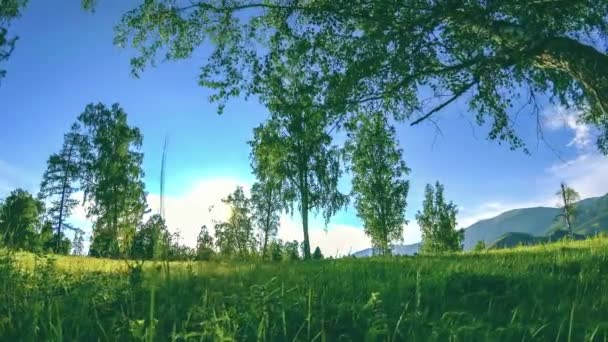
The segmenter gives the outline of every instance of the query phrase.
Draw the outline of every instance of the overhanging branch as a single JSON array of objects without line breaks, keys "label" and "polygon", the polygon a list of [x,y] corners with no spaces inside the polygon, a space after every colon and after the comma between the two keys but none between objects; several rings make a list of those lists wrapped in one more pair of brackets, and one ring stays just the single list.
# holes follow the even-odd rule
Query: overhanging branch
[{"label": "overhanging branch", "polygon": [[440,111],[451,103],[457,99],[474,86],[477,82],[476,80],[465,85],[458,91],[449,99],[433,109],[421,117],[412,122],[410,126],[416,125],[427,119],[435,113]]}]

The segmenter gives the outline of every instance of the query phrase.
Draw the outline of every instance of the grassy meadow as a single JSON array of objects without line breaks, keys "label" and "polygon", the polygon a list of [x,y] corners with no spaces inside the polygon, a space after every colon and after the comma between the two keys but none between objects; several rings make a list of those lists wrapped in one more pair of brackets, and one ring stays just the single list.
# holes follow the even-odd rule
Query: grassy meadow
[{"label": "grassy meadow", "polygon": [[216,263],[210,262],[144,263],[65,256],[60,257],[1,252],[0,265],[0,338],[4,341],[373,341],[608,341],[608,238],[595,238],[588,240],[489,252],[379,259],[344,259],[294,263]]}]

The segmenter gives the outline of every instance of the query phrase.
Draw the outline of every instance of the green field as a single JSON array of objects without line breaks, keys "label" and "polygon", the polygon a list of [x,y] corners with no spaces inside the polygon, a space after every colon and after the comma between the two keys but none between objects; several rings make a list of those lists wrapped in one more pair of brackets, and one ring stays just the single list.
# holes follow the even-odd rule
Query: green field
[{"label": "green field", "polygon": [[7,341],[112,341],[116,340],[235,341],[261,340],[276,341],[557,341],[608,341],[608,238],[596,238],[589,240],[492,252],[383,259],[346,259],[312,262],[265,264],[211,263],[147,263],[139,268],[125,261],[96,259],[83,257],[42,257],[29,254],[3,255],[0,265],[0,338]]}]

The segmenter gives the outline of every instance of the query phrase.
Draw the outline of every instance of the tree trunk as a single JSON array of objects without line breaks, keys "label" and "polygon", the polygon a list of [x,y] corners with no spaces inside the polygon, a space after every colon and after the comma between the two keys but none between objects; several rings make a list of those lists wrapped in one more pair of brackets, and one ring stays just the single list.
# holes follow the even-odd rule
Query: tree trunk
[{"label": "tree trunk", "polygon": [[63,216],[65,197],[67,177],[67,171],[64,177],[63,185],[60,202],[59,216],[58,220],[56,248],[57,248],[56,252],[58,252],[60,247],[61,233],[63,220]]},{"label": "tree trunk", "polygon": [[62,186],[62,190],[60,202],[60,206],[58,222],[56,248],[57,248],[56,252],[59,252],[61,239],[61,233],[63,221],[63,216],[65,204],[65,198],[67,185],[69,178],[69,171],[71,160],[72,153],[73,149],[73,144],[71,144],[68,151],[67,162],[64,166],[64,174]]},{"label": "tree trunk", "polygon": [[547,39],[541,45],[535,58],[538,66],[542,68],[562,71],[567,73],[582,85],[591,105],[601,110],[602,116],[608,116],[608,56],[591,46],[583,44],[573,39],[565,37],[555,37]]},{"label": "tree trunk", "polygon": [[268,231],[265,231],[264,236],[264,238],[262,250],[262,259],[264,259],[264,261],[267,257],[267,251],[268,235]]},{"label": "tree trunk", "polygon": [[569,209],[570,205],[567,201],[566,196],[566,191],[564,183],[561,183],[561,189],[562,197],[564,205],[564,214],[563,212],[566,221],[569,233],[571,239],[573,238],[573,234],[571,222],[570,217],[570,211]]},{"label": "tree trunk", "polygon": [[267,204],[266,220],[264,230],[264,237],[262,251],[262,258],[265,259],[267,258],[267,248],[269,236],[268,237],[270,230],[270,224],[272,213],[272,198],[273,192],[271,187],[266,195],[267,195],[266,201],[267,200],[266,204]]},{"label": "tree trunk", "polygon": [[[110,252],[113,258],[118,256],[121,244],[120,238],[118,230],[118,206],[116,198],[113,203],[112,225],[111,234],[112,238],[116,240],[116,245],[112,240],[110,247],[111,251]],[[117,195],[117,188],[115,184],[113,186],[113,196],[116,197]],[[114,250],[114,247],[118,248],[118,250]]]},{"label": "tree trunk", "polygon": [[308,223],[308,213],[309,205],[308,190],[306,178],[306,172],[302,172],[300,178],[301,188],[300,186],[301,196],[301,212],[303,232],[304,255],[304,259],[307,260],[311,259],[310,244],[309,240]]},{"label": "tree trunk", "polygon": [[309,206],[308,189],[308,159],[309,155],[306,147],[305,140],[306,128],[304,118],[304,114],[300,112],[300,128],[299,135],[300,133],[299,150],[299,163],[298,168],[300,185],[299,190],[301,194],[301,212],[303,229],[304,247],[304,260],[310,260],[311,258],[310,245],[308,227],[308,212],[310,205]]},{"label": "tree trunk", "polygon": [[308,223],[308,195],[306,189],[302,195],[302,208],[301,212],[303,229],[304,247],[304,259],[307,260],[311,259],[310,244],[309,240]]}]

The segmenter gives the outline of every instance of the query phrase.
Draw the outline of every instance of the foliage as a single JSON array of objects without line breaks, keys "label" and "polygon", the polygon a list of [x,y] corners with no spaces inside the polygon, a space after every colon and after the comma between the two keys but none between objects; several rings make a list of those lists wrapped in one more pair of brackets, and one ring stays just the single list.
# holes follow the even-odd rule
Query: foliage
[{"label": "foliage", "polygon": [[[10,37],[8,33],[8,28],[13,20],[21,15],[21,11],[27,4],[29,0],[0,0],[0,63],[7,61],[13,52],[18,37]],[[6,70],[0,68],[0,85],[2,80],[6,75]]]},{"label": "foliage", "polygon": [[143,139],[139,129],[130,127],[127,122],[127,115],[117,103],[108,108],[101,103],[88,105],[78,119],[81,126],[82,146],[81,154],[83,171],[83,188],[87,205],[87,216],[94,219],[92,242],[89,255],[114,257],[126,255],[130,252],[136,228],[141,220],[146,207],[142,166],[143,154],[139,150]]},{"label": "foliage", "polygon": [[[471,108],[479,125],[490,124],[489,138],[508,142],[513,149],[524,145],[513,128],[519,112],[525,109],[539,117],[543,94],[551,101],[579,110],[581,120],[599,128],[598,148],[608,154],[608,57],[604,51],[608,34],[608,6],[605,1],[577,0],[534,1],[523,6],[519,0],[493,1],[474,0],[465,2],[441,0],[418,0],[407,4],[383,1],[319,0],[315,1],[269,0],[196,1],[180,4],[172,0],[153,0],[144,2],[126,13],[117,27],[115,41],[117,45],[134,47],[140,53],[130,61],[136,75],[160,56],[164,60],[187,59],[202,43],[211,42],[216,46],[201,69],[200,84],[216,90],[211,99],[220,101],[220,111],[227,98],[254,95],[261,93],[260,81],[285,62],[276,56],[289,56],[298,60],[302,69],[312,73],[321,73],[324,84],[317,93],[327,111],[344,114],[366,108],[380,108],[398,118],[410,118],[415,125],[428,119],[462,99]],[[431,94],[431,101],[420,101],[420,94]]]},{"label": "foliage", "polygon": [[456,205],[451,202],[447,203],[444,198],[444,187],[438,181],[434,187],[428,183],[426,187],[422,211],[418,211],[416,218],[422,232],[422,241],[421,252],[426,253],[441,253],[462,250],[462,243],[464,236],[463,230],[456,230],[456,219],[457,209]]},{"label": "foliage", "polygon": [[41,218],[44,211],[44,203],[34,197],[28,192],[22,189],[13,190],[0,206],[0,241],[9,248],[18,249],[32,250],[38,246],[38,232],[41,227]]},{"label": "foliage", "polygon": [[490,244],[503,235],[510,232],[523,232],[538,236],[546,233],[554,222],[558,211],[556,208],[551,208],[540,207],[536,208],[524,208],[511,210],[503,213],[495,217],[477,222],[470,226],[465,228],[464,250],[471,250],[478,241],[483,240],[486,244]]},{"label": "foliage", "polygon": [[0,334],[6,341],[58,341],[137,340],[138,327],[155,327],[147,332],[150,340],[257,341],[365,340],[400,341],[602,341],[608,338],[608,327],[605,322],[608,312],[605,284],[608,279],[608,239],[596,239],[477,254],[461,254],[373,259],[344,259],[305,263],[219,263],[195,262],[145,263],[138,273],[132,271],[124,261],[94,258],[63,256],[43,259],[32,254],[0,255]]},{"label": "foliage", "polygon": [[279,261],[283,260],[284,254],[284,245],[282,240],[280,239],[276,239],[278,240],[271,241],[268,248],[269,252],[269,256],[271,261]]},{"label": "foliage", "polygon": [[197,238],[197,242],[196,257],[197,260],[207,261],[212,259],[215,253],[214,249],[214,243],[213,238],[204,224],[201,229]]},{"label": "foliage", "polygon": [[570,234],[570,232],[566,230],[557,230],[545,236],[535,236],[524,233],[509,233],[505,234],[488,246],[488,249],[513,248],[519,246],[528,246],[542,244],[546,244],[566,239],[573,240],[584,240],[590,236],[575,234]]},{"label": "foliage", "polygon": [[285,242],[283,246],[283,260],[288,261],[296,261],[301,259],[300,256],[300,244],[295,240],[294,240],[290,242],[289,241]]},{"label": "foliage", "polygon": [[[525,233],[535,237],[548,237],[554,232],[568,229],[567,223],[560,214],[564,214],[562,209],[553,207],[534,207],[509,210],[495,217],[477,222],[465,229],[464,250],[471,250],[477,241],[482,240],[489,246],[507,233]],[[608,230],[608,195],[583,199],[575,203],[576,219],[571,221],[574,234],[593,236],[604,231]],[[560,193],[559,201],[563,203]],[[556,217],[563,218],[556,221]]]},{"label": "foliage", "polygon": [[569,187],[564,183],[562,182],[560,186],[560,190],[555,194],[559,199],[558,207],[562,208],[561,209],[561,213],[557,216],[563,218],[565,222],[571,237],[573,236],[573,222],[576,215],[576,202],[580,201],[580,196],[573,188]]},{"label": "foliage", "polygon": [[319,99],[316,95],[321,85],[317,77],[303,74],[298,65],[292,65],[287,61],[275,69],[259,86],[265,90],[262,97],[271,114],[269,120],[254,130],[254,137],[250,144],[252,148],[252,156],[258,173],[262,172],[273,180],[282,184],[281,201],[289,204],[292,214],[295,203],[301,216],[304,240],[304,259],[311,259],[308,227],[310,211],[322,212],[326,222],[342,207],[347,203],[347,197],[338,191],[337,187],[342,171],[340,165],[340,150],[332,144],[331,124],[335,123],[334,118],[328,113],[321,110],[318,105]]},{"label": "foliage", "polygon": [[84,233],[81,229],[77,229],[75,232],[74,238],[72,243],[73,251],[72,249],[72,254],[77,256],[84,255]]},{"label": "foliage", "polygon": [[57,254],[61,254],[66,255],[70,253],[71,247],[71,241],[62,233],[58,233],[53,231],[52,223],[49,221],[47,221],[42,224],[42,226],[38,235],[38,241],[33,251],[40,252],[49,252]]},{"label": "foliage", "polygon": [[140,225],[136,233],[133,241],[131,255],[133,258],[147,260],[166,260],[170,243],[170,235],[167,229],[165,222],[161,216],[157,214],[150,217],[146,223]]},{"label": "foliage", "polygon": [[[63,236],[62,227],[74,229],[65,222],[69,217],[73,209],[78,205],[78,201],[72,197],[75,192],[78,191],[77,185],[81,176],[81,159],[79,154],[83,147],[82,137],[78,132],[79,128],[78,124],[74,124],[69,133],[65,134],[62,148],[60,152],[50,156],[47,162],[47,168],[43,175],[40,189],[39,198],[48,202],[47,214],[55,226],[57,236]],[[57,239],[58,245],[62,239]]]},{"label": "foliage", "polygon": [[251,201],[253,220],[259,232],[261,247],[261,254],[263,259],[268,259],[268,245],[276,236],[279,224],[279,214],[283,208],[280,195],[280,184],[267,177],[262,176],[260,180],[253,185],[251,189]]},{"label": "foliage", "polygon": [[215,224],[215,234],[216,244],[220,254],[226,257],[233,257],[245,259],[253,252],[255,245],[253,234],[253,225],[251,217],[251,206],[250,199],[246,197],[243,188],[238,185],[234,192],[221,201],[230,207],[230,214],[227,221]]},{"label": "foliage", "polygon": [[479,240],[476,244],[473,249],[474,252],[481,252],[486,250],[486,245],[484,241],[483,240]]},{"label": "foliage", "polygon": [[402,178],[410,172],[402,158],[402,152],[397,145],[395,129],[389,125],[386,117],[382,113],[376,112],[368,116],[361,117],[352,129],[352,140],[347,148],[351,161],[353,192],[358,216],[363,220],[365,232],[371,239],[374,250],[383,255],[390,255],[390,244],[403,239],[403,226],[407,223],[405,218],[406,200],[409,188],[409,182]]},{"label": "foliage", "polygon": [[312,257],[313,260],[320,260],[324,259],[324,257],[322,253],[320,248],[317,246],[314,251]]},{"label": "foliage", "polygon": [[179,260],[180,261],[188,261],[196,259],[196,250],[183,244],[182,243],[181,238],[179,232],[174,233],[169,235],[169,246],[166,260],[173,261]]}]

